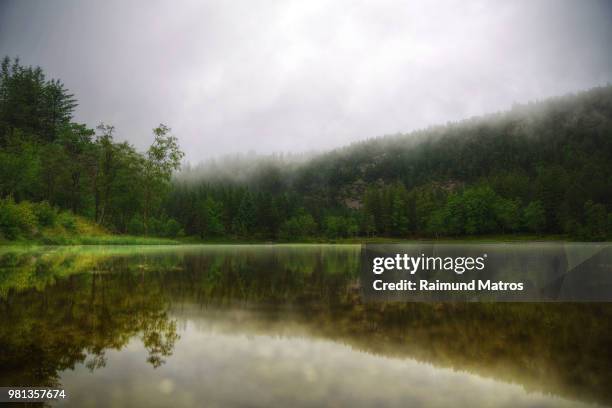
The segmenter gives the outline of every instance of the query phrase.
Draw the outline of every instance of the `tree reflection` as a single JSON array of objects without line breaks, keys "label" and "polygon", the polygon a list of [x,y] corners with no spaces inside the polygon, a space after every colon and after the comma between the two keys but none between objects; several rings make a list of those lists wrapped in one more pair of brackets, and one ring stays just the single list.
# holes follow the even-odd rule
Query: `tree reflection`
[{"label": "tree reflection", "polygon": [[148,353],[147,361],[155,369],[171,356],[179,337],[176,322],[170,316],[172,307],[196,304],[203,308],[242,308],[254,312],[250,319],[266,334],[290,323],[308,328],[310,335],[342,342],[364,351],[389,356],[410,358],[522,384],[526,388],[602,403],[612,403],[612,311],[612,304],[460,304],[362,303],[358,284],[359,252],[357,247],[262,247],[227,247],[159,252],[23,254],[0,257],[0,266],[5,277],[0,283],[0,368],[0,385],[30,384],[51,385],[58,380],[58,373],[83,362],[91,371],[105,366],[107,350],[120,350],[132,339],[140,339]]},{"label": "tree reflection", "polygon": [[[118,350],[124,347],[132,337],[140,337],[148,353],[147,361],[154,367],[159,367],[167,356],[171,355],[178,336],[175,322],[170,319],[167,311],[169,302],[155,282],[144,280],[133,274],[92,272],[72,275],[48,285],[44,290],[38,290],[34,287],[7,290],[2,298],[0,318],[0,367],[0,385],[57,385],[58,373],[65,369],[74,368],[77,363],[84,363],[91,371],[106,366],[106,351],[110,349]],[[43,269],[44,262],[30,262],[33,278],[47,279],[46,273],[58,272]],[[97,268],[110,272],[114,270],[112,261],[103,266],[100,258]],[[65,266],[73,263],[69,262],[60,263]]]}]

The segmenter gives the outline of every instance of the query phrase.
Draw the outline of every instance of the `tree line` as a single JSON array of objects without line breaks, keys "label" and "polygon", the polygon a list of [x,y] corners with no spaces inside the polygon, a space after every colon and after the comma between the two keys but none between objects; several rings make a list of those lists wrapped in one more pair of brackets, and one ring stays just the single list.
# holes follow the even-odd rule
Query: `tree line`
[{"label": "tree line", "polygon": [[[223,171],[222,161],[217,174],[201,174],[198,169],[185,166],[178,173],[183,155],[177,139],[163,123],[153,130],[152,145],[143,153],[129,143],[118,141],[114,126],[101,124],[95,130],[72,120],[77,101],[59,80],[47,80],[41,69],[21,65],[19,60],[3,59],[0,70],[0,231],[5,238],[13,239],[20,232],[54,221],[53,209],[64,210],[62,224],[70,225],[67,214],[79,214],[116,233],[165,236],[189,235],[204,238],[282,240],[384,236],[401,238],[520,233],[560,234],[586,240],[609,239],[612,223],[612,86],[595,88],[585,92],[514,107],[509,111],[403,134],[375,138],[323,154],[292,161],[273,156],[259,161],[246,156],[240,178],[231,176],[237,171]],[[232,169],[240,168],[240,159],[231,160]]]},{"label": "tree line", "polygon": [[612,224],[612,85],[580,93],[512,107],[510,111],[429,128],[406,135],[402,134],[372,139],[289,165],[284,160],[265,156],[256,167],[252,158],[244,159],[251,169],[249,178],[234,178],[222,172],[198,174],[198,169],[185,169],[178,175],[166,205],[167,212],[185,226],[187,233],[204,237],[219,236],[248,236],[266,239],[299,239],[311,237],[337,238],[358,236],[433,237],[515,233],[563,235],[582,240],[603,240],[609,238]]}]

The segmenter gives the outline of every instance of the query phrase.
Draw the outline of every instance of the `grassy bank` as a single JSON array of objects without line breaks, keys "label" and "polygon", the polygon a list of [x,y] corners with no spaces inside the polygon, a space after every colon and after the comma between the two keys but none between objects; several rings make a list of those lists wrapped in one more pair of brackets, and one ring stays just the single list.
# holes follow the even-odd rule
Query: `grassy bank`
[{"label": "grassy bank", "polygon": [[63,245],[67,246],[76,245],[173,245],[180,244],[180,241],[166,238],[147,237],[124,235],[73,235],[72,236],[62,235],[51,236],[47,235],[38,238],[11,240],[0,240],[0,246],[34,246],[57,245]]},{"label": "grassy bank", "polygon": [[17,203],[10,198],[0,200],[0,245],[16,245],[21,246],[44,245],[164,245],[180,243],[173,239],[166,238],[118,235],[112,233],[99,225],[84,217],[76,215],[68,211],[61,211],[45,202],[35,203],[24,201]]}]

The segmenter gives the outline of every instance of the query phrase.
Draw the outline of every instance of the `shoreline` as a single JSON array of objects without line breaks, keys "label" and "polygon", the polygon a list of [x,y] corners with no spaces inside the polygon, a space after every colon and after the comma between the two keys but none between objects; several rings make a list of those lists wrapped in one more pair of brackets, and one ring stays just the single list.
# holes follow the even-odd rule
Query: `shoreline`
[{"label": "shoreline", "polygon": [[31,247],[64,246],[167,246],[202,245],[299,245],[303,244],[322,245],[327,244],[331,245],[396,244],[423,243],[504,243],[529,242],[607,242],[605,241],[578,241],[567,236],[557,235],[491,235],[435,238],[421,237],[398,238],[388,237],[362,237],[335,239],[307,239],[287,241],[283,240],[255,239],[257,238],[245,239],[238,238],[230,239],[201,239],[189,237],[175,239],[167,238],[119,235],[104,235],[106,236],[60,237],[53,239],[43,238],[43,239],[4,241],[0,241],[0,247]]}]

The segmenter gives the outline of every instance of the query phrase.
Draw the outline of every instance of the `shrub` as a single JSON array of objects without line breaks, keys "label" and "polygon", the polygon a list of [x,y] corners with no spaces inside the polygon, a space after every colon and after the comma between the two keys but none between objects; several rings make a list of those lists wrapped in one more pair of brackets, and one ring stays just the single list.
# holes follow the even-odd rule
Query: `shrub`
[{"label": "shrub", "polygon": [[590,200],[585,203],[584,208],[585,223],[580,229],[579,238],[586,240],[602,241],[605,240],[608,234],[608,216],[606,208],[603,204],[593,202]]},{"label": "shrub", "polygon": [[148,229],[147,233],[148,235],[157,236],[163,236],[165,231],[164,232],[165,226],[165,222],[156,218],[151,217],[149,220],[148,225]]},{"label": "shrub", "polygon": [[426,228],[427,233],[433,236],[446,235],[451,235],[450,231],[447,225],[447,220],[450,218],[448,213],[448,209],[446,208],[438,209],[433,211],[428,218]]},{"label": "shrub", "polygon": [[292,217],[282,224],[279,235],[282,239],[293,240],[314,235],[317,228],[316,222],[310,214],[304,214]]},{"label": "shrub", "polygon": [[458,235],[465,234],[470,235],[492,233],[501,225],[506,228],[512,230],[517,228],[519,216],[518,203],[502,199],[489,186],[475,186],[467,188],[462,193],[454,193],[449,196],[445,205],[431,212],[427,224],[427,231],[433,235]]},{"label": "shrub", "polygon": [[498,197],[497,201],[494,203],[494,207],[497,220],[503,231],[515,231],[519,229],[520,225],[521,215],[520,204],[518,200],[511,200]]},{"label": "shrub", "polygon": [[324,225],[325,230],[324,231],[326,236],[330,238],[342,238],[357,235],[358,231],[358,227],[356,223],[352,218],[339,216],[329,216],[325,218]]},{"label": "shrub", "polygon": [[17,239],[20,235],[31,236],[37,225],[37,221],[32,209],[32,204],[25,201],[18,204],[14,202],[13,197],[0,200],[0,230],[5,237],[10,240]]},{"label": "shrub", "polygon": [[57,218],[57,211],[46,201],[45,201],[32,205],[32,209],[37,219],[38,224],[42,227],[51,227],[55,225]]},{"label": "shrub", "polygon": [[172,238],[174,238],[180,235],[181,235],[181,227],[179,223],[174,219],[171,218],[166,221],[165,228],[165,232],[164,236]]},{"label": "shrub", "polygon": [[141,217],[137,214],[137,215],[133,216],[128,223],[127,228],[129,234],[136,235],[142,235],[144,232],[144,227],[143,222]]},{"label": "shrub", "polygon": [[530,231],[538,233],[542,232],[545,227],[546,223],[546,214],[543,206],[541,202],[536,200],[530,203],[525,209],[523,214],[523,218],[525,226]]},{"label": "shrub", "polygon": [[75,216],[67,212],[63,212],[59,215],[58,220],[59,224],[65,229],[70,232],[75,232],[76,230],[76,221]]}]

